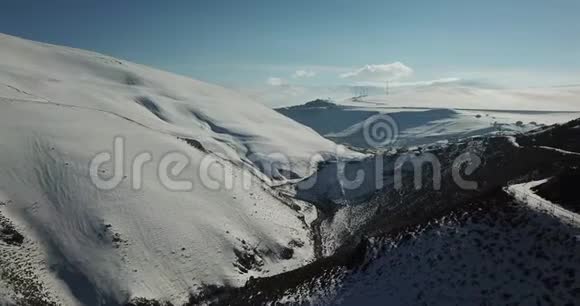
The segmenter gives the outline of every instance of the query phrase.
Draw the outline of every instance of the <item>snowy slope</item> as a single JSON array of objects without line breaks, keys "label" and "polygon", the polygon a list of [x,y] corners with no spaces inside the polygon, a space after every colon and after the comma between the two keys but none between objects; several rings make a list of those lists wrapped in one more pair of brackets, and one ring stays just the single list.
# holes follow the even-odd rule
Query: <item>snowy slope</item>
[{"label": "snowy slope", "polygon": [[[308,222],[317,217],[315,211],[306,204],[280,198],[269,186],[286,180],[310,174],[320,159],[334,158],[335,144],[303,126],[271,110],[226,89],[90,52],[32,42],[0,34],[0,170],[0,215],[8,219],[24,238],[24,242],[12,246],[0,241],[0,270],[22,275],[27,268],[36,274],[27,281],[38,282],[51,293],[51,300],[65,304],[116,305],[135,297],[153,298],[181,303],[207,285],[241,285],[251,276],[270,275],[301,266],[313,259],[313,244]],[[112,152],[114,140],[121,136],[125,142],[124,176],[119,186],[110,190],[97,189],[89,177],[89,162],[99,153]],[[179,152],[187,156],[189,163],[177,178],[192,181],[192,190],[172,191],[160,182],[157,167],[164,156],[172,152]],[[143,168],[141,188],[134,189],[130,161],[145,151],[153,158]],[[234,177],[232,186],[208,187],[201,172],[204,162],[213,164],[205,174],[219,182],[225,177]],[[107,162],[98,169],[100,177],[115,176],[113,163]],[[10,277],[0,282],[0,287],[5,289],[4,283],[16,280]],[[272,171],[263,166],[277,161]],[[15,288],[15,297],[22,296],[22,289]],[[348,158],[359,155],[341,150]],[[270,153],[284,153],[283,158]],[[18,258],[28,258],[25,265]],[[189,139],[191,145],[177,137]],[[320,152],[318,159],[310,158]]]},{"label": "snowy slope", "polygon": [[360,268],[351,270],[341,268],[294,290],[288,291],[280,302],[308,305],[417,305],[423,304],[436,305],[460,304],[465,305],[504,305],[511,304],[530,305],[534,304],[575,305],[580,297],[580,283],[577,276],[580,271],[578,264],[580,224],[546,210],[537,210],[523,202],[506,203],[503,195],[499,200],[500,205],[489,203],[473,205],[468,209],[452,213],[433,220],[427,224],[411,227],[385,237],[373,238],[367,242],[365,261]]},{"label": "snowy slope", "polygon": [[559,218],[580,225],[580,215],[553,203],[541,197],[534,192],[532,188],[546,183],[548,179],[541,180],[518,184],[512,185],[507,188],[507,190],[514,198],[532,208],[539,211],[546,212]]},{"label": "snowy slope", "polygon": [[[283,153],[289,159],[280,166],[301,175],[309,174],[312,169],[309,160],[313,154],[320,152],[335,152],[335,145],[302,126],[241,95],[217,86],[94,53],[32,42],[0,34],[0,96],[4,97],[56,103],[109,112],[140,123],[150,128],[174,135],[192,138],[200,142],[206,149],[226,154],[231,160],[253,164],[267,164],[281,159],[268,154]],[[271,178],[278,173],[267,173]]]},{"label": "snowy slope", "polygon": [[[372,132],[376,125],[377,133],[387,130],[393,135],[388,143],[389,146],[410,146],[430,144],[435,142],[486,134],[500,131],[514,133],[519,133],[534,129],[543,124],[550,124],[567,122],[580,116],[580,112],[576,111],[522,110],[506,110],[485,108],[490,105],[478,104],[470,104],[481,109],[462,109],[458,103],[448,104],[428,101],[416,102],[412,99],[408,101],[412,107],[404,107],[405,99],[395,96],[372,96],[361,98],[356,101],[347,100],[341,101],[337,104],[317,105],[307,104],[298,106],[276,109],[281,113],[303,124],[312,128],[320,134],[338,143],[351,145],[362,148],[372,147],[376,144],[364,137],[366,133]],[[534,106],[529,103],[520,106]],[[451,105],[456,107],[443,107],[443,105]],[[390,118],[391,122],[386,122],[386,117]],[[515,99],[514,103],[520,102]],[[515,124],[520,121],[520,125]]]}]

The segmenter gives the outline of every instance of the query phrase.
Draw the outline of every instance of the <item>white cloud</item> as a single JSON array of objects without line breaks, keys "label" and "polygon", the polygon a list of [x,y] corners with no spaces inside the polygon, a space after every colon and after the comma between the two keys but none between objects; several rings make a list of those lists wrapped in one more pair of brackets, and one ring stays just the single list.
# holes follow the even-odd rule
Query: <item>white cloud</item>
[{"label": "white cloud", "polygon": [[294,78],[310,78],[315,76],[316,74],[316,72],[309,70],[296,70],[292,76]]},{"label": "white cloud", "polygon": [[284,79],[277,77],[269,77],[267,80],[267,84],[271,86],[282,86],[287,84],[287,83]]},{"label": "white cloud", "polygon": [[397,80],[405,78],[411,76],[413,73],[413,69],[400,62],[393,62],[395,63],[385,64],[367,65],[357,70],[340,74],[341,78],[358,80],[359,81],[371,81],[380,82]]}]

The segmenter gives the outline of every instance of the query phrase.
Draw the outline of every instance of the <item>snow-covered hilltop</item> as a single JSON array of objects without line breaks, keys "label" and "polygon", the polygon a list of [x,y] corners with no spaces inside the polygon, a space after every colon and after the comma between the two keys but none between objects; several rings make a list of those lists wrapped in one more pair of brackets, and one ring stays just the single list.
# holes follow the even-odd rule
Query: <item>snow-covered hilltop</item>
[{"label": "snow-covered hilltop", "polygon": [[[241,285],[251,276],[269,275],[301,266],[313,260],[313,245],[309,224],[317,215],[310,205],[281,198],[269,186],[310,175],[320,160],[335,158],[336,145],[313,131],[243,96],[223,88],[91,52],[33,42],[0,34],[0,213],[7,226],[23,236],[22,242],[0,245],[0,271],[13,273],[9,280],[3,280],[15,294],[11,298],[48,292],[48,299],[66,304],[117,305],[137,296],[180,303],[206,285]],[[91,160],[101,152],[113,153],[115,139],[122,139],[124,147],[124,173],[117,187],[107,190],[97,188],[89,176]],[[186,154],[189,163],[176,179],[193,182],[191,190],[171,191],[159,179],[157,167],[164,156],[172,152]],[[152,159],[143,164],[141,186],[136,188],[132,161],[144,152]],[[109,178],[117,176],[114,162],[105,162],[97,169],[100,176]],[[206,181],[221,183],[225,177],[233,178],[233,186],[207,187]],[[39,283],[34,292],[24,292],[27,283]],[[343,155],[358,156],[341,149]],[[207,167],[205,178],[200,168]]]},{"label": "snow-covered hilltop", "polygon": [[[333,143],[320,137],[309,129],[240,94],[224,88],[92,52],[38,43],[0,34],[0,96],[16,100],[26,100],[107,113],[133,121],[147,128],[171,135],[196,139],[206,150],[224,153],[233,161],[247,163],[255,166],[280,160],[273,155],[284,152],[293,171],[302,176],[311,173],[313,165],[308,162],[312,155],[321,152],[325,158],[336,151]],[[290,166],[281,162],[279,168],[289,170]],[[269,176],[278,178],[279,173],[268,173]]]}]

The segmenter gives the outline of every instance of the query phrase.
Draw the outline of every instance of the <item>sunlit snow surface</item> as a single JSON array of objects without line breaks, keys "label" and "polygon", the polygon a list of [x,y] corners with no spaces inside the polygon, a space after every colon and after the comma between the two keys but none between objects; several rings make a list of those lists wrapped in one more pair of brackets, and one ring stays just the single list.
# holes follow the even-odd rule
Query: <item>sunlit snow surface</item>
[{"label": "sunlit snow surface", "polygon": [[[33,278],[42,282],[65,304],[75,301],[91,305],[98,303],[122,303],[135,296],[182,302],[202,284],[241,285],[251,276],[269,275],[304,265],[313,259],[312,242],[307,222],[315,212],[308,205],[299,210],[278,199],[268,186],[284,182],[286,178],[277,169],[291,170],[296,177],[306,176],[315,169],[317,161],[335,156],[336,145],[313,131],[247,98],[223,88],[90,52],[32,42],[0,34],[0,193],[4,204],[0,209],[24,235],[27,250],[6,247],[3,254],[9,260],[35,253],[39,260],[29,260],[36,274]],[[118,188],[107,191],[96,188],[89,178],[89,162],[97,153],[112,151],[114,138],[119,136],[125,139],[125,170],[129,171],[131,159],[144,151],[150,153],[153,159],[143,167],[143,187],[133,190],[131,173],[127,173]],[[164,155],[175,151],[187,154],[190,163],[178,178],[193,181],[193,191],[169,191],[158,179],[157,166]],[[211,157],[215,163],[229,165],[225,176],[239,178],[245,173],[253,173],[248,190],[239,184],[214,190],[203,186],[200,176],[200,164]],[[237,261],[234,249],[255,254],[260,266],[247,272],[234,265]],[[273,171],[261,173],[260,163],[279,162]],[[223,170],[219,166],[210,168],[208,175],[215,178],[224,177]],[[113,175],[113,163],[107,163],[100,170],[103,177]],[[177,138],[193,139],[203,146],[202,151]],[[289,246],[294,250],[290,260],[281,254]],[[347,150],[340,150],[345,157],[359,156]],[[282,160],[269,153],[284,153]]]}]

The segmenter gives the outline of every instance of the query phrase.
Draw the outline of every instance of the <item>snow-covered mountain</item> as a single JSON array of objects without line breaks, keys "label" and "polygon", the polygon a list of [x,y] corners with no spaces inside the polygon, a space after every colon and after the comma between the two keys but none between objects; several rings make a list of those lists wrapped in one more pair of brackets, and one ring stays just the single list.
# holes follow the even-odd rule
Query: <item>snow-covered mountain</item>
[{"label": "snow-covered mountain", "polygon": [[[311,173],[313,165],[305,162],[316,152],[335,152],[335,144],[325,140],[306,128],[237,93],[224,88],[95,53],[32,42],[0,34],[1,54],[0,95],[5,98],[57,104],[78,109],[90,109],[119,116],[158,131],[180,137],[192,138],[200,142],[206,150],[227,154],[228,158],[236,162],[248,163],[254,165],[281,161],[271,156],[283,152],[288,157],[288,164],[281,163],[280,167],[295,171],[302,176]],[[272,178],[279,173],[268,173]]]},{"label": "snow-covered mountain", "polygon": [[[345,100],[335,103],[318,100],[301,105],[276,109],[281,113],[313,129],[323,136],[336,142],[362,148],[371,148],[376,144],[365,139],[365,132],[376,124],[380,129],[380,124],[389,124],[382,127],[383,131],[388,128],[392,138],[388,145],[404,147],[431,144],[437,142],[493,133],[497,131],[519,133],[534,129],[541,125],[567,122],[580,116],[580,111],[562,110],[558,109],[574,109],[573,99],[580,94],[577,88],[566,88],[554,89],[543,97],[555,99],[561,103],[542,104],[532,93],[513,95],[511,104],[506,93],[496,93],[502,103],[486,103],[485,98],[492,100],[494,96],[490,93],[482,93],[472,88],[475,92],[472,97],[456,87],[445,86],[431,88],[423,97],[420,92],[414,91],[410,93],[404,92],[391,96],[371,96]],[[390,122],[384,122],[383,114],[387,115]],[[439,93],[430,100],[430,95],[434,92]],[[509,109],[510,106],[520,108],[519,110]]]},{"label": "snow-covered mountain", "polygon": [[[326,232],[346,241],[329,256],[299,269],[263,279],[250,280],[243,288],[230,290],[219,299],[213,301],[215,305],[257,305],[267,303],[289,305],[447,305],[451,304],[470,305],[576,305],[580,295],[580,252],[580,215],[574,211],[578,204],[569,195],[577,193],[575,185],[566,179],[576,177],[580,161],[580,119],[561,125],[551,126],[515,136],[480,137],[466,142],[459,142],[431,151],[441,162],[441,188],[434,188],[436,170],[425,170],[422,189],[416,191],[413,173],[406,173],[401,189],[393,188],[392,182],[363,202],[339,207],[320,227],[321,236],[331,242]],[[467,177],[480,185],[475,189],[468,190],[449,183],[454,175],[452,161],[463,152],[474,152],[482,158],[480,167]]]},{"label": "snow-covered mountain", "polygon": [[[234,91],[91,52],[33,42],[0,34],[0,305],[182,305],[347,304],[417,304],[421,302],[474,304],[518,302],[575,303],[580,291],[578,282],[577,215],[567,208],[577,206],[569,189],[563,198],[557,192],[580,165],[580,121],[544,127],[579,116],[568,108],[544,108],[532,103],[536,110],[516,111],[504,107],[488,108],[427,106],[404,98],[375,101],[373,97],[343,101],[338,105],[321,102],[273,111]],[[358,153],[334,142],[365,148],[368,144],[367,125],[386,114],[395,122],[396,140],[390,148]],[[439,161],[416,175],[416,164],[428,155]],[[477,185],[473,188],[462,188],[455,182],[457,170]],[[567,88],[561,105],[573,106],[575,88]],[[527,101],[538,101],[548,96],[520,94]],[[486,91],[476,95],[506,101]],[[481,167],[468,171],[475,162],[478,156]],[[441,88],[441,102],[449,89]],[[427,187],[417,191],[416,181]]]},{"label": "snow-covered mountain", "polygon": [[[15,293],[5,298],[19,299],[23,296],[44,296],[57,304],[116,305],[137,297],[171,301],[178,304],[203,287],[214,285],[241,285],[251,276],[269,275],[302,266],[314,259],[309,222],[317,217],[312,205],[283,198],[270,187],[312,174],[319,161],[336,158],[336,152],[350,158],[360,154],[338,149],[334,143],[282,115],[230,90],[91,52],[33,42],[0,34],[0,211],[7,232],[14,231],[24,238],[17,243],[0,245],[2,275],[12,275],[0,283]],[[123,139],[124,171],[118,187],[108,190],[96,187],[90,176],[90,162],[101,152],[114,152],[115,139]],[[187,165],[175,179],[192,181],[192,189],[173,191],[161,182],[157,168],[164,156],[175,152],[187,156]],[[135,187],[135,174],[130,162],[143,153],[151,157],[142,167],[141,186]],[[97,176],[115,178],[115,163],[109,161],[99,166]],[[232,177],[232,186],[208,186],[207,181],[222,183]]]}]

